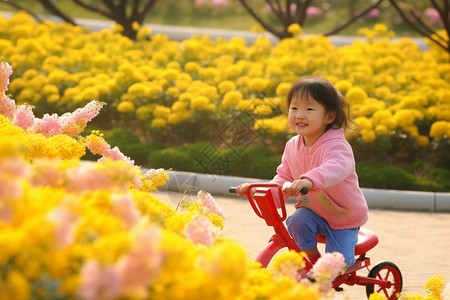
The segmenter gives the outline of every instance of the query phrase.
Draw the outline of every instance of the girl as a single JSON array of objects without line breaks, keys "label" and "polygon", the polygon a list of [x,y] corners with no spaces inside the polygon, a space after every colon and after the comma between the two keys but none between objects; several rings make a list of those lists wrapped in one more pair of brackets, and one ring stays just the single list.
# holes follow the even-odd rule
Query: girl
[{"label": "girl", "polygon": [[[355,162],[351,147],[345,138],[343,128],[349,128],[349,120],[346,113],[348,106],[346,101],[329,81],[320,77],[312,76],[304,76],[294,83],[289,92],[287,98],[289,109],[289,126],[297,134],[286,143],[281,163],[277,169],[277,174],[271,182],[282,184],[286,202],[291,195],[297,198],[296,210],[286,221],[288,231],[296,243],[307,255],[312,265],[321,257],[317,247],[316,235],[326,235],[326,252],[339,252],[344,255],[347,266],[351,266],[355,261],[354,248],[356,244],[359,228],[368,220],[368,209],[366,201],[360,188],[355,170]],[[244,183],[237,188],[237,192],[241,197],[245,195],[249,184]],[[300,190],[305,187],[309,189],[309,194],[301,195]]]}]

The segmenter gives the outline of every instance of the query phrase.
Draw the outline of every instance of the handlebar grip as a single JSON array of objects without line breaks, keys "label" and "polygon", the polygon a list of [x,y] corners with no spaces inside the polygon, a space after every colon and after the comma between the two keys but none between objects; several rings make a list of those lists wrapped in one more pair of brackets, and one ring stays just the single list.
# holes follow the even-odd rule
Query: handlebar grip
[{"label": "handlebar grip", "polygon": [[237,193],[237,187],[230,187],[229,189],[229,193]]},{"label": "handlebar grip", "polygon": [[307,187],[303,187],[300,191],[300,193],[304,195],[308,194],[309,191]]}]

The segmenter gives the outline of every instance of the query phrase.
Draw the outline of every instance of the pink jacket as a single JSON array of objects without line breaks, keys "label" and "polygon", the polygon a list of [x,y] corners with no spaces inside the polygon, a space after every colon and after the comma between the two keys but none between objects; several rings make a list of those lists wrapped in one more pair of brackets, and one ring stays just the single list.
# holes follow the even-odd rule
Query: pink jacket
[{"label": "pink jacket", "polygon": [[[298,202],[295,207],[308,207],[326,220],[332,229],[343,229],[361,227],[368,219],[368,209],[366,201],[360,188],[357,175],[355,171],[355,163],[352,149],[345,137],[342,129],[329,129],[309,148],[304,145],[302,136],[297,135],[289,140],[286,144],[281,164],[277,169],[277,174],[272,181],[282,185],[286,182],[291,182],[305,177],[311,180],[314,186],[309,192],[307,197],[298,197]],[[286,202],[289,197],[285,197]]]}]

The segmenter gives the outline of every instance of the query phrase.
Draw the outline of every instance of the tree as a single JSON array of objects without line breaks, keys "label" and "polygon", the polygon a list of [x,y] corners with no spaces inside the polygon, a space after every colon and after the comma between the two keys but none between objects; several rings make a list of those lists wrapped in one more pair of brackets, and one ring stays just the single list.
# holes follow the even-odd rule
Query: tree
[{"label": "tree", "polygon": [[[137,23],[141,27],[145,19],[145,18],[157,2],[159,0],[100,0],[92,4],[88,1],[84,0],[71,0],[76,4],[90,11],[94,12],[114,21],[123,26],[124,30],[122,34],[135,41],[137,32],[133,27],[133,23]],[[46,10],[59,17],[66,22],[75,25],[77,25],[73,19],[65,13],[54,3],[56,1],[46,0],[38,0]],[[18,1],[2,0],[0,1],[19,9],[25,9],[25,8],[16,3]]]},{"label": "tree", "polygon": [[450,60],[450,45],[449,41],[450,33],[450,0],[430,0],[431,7],[437,11],[443,28],[446,32],[446,36],[444,36],[433,29],[433,26],[427,23],[421,15],[417,13],[418,10],[414,8],[412,4],[396,0],[388,0],[397,11],[406,24],[412,29],[426,38],[427,38],[449,54],[449,62]]},{"label": "tree", "polygon": [[[296,23],[302,26],[307,18],[307,10],[312,4],[313,0],[285,0],[284,5],[280,2],[283,0],[265,0],[265,1],[270,9],[281,22],[282,29],[272,26],[259,15],[254,8],[250,5],[248,0],[238,0],[248,12],[264,29],[280,39],[291,37],[293,36],[288,30],[289,26]],[[383,0],[377,0],[369,5],[358,14],[352,16],[345,22],[325,33],[326,36],[335,34],[342,30],[381,4]]]}]

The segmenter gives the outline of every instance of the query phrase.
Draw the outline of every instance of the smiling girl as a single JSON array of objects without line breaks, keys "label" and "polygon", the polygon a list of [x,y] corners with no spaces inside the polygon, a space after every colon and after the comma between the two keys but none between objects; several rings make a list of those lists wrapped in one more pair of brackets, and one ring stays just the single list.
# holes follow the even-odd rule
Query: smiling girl
[{"label": "smiling girl", "polygon": [[[357,242],[359,228],[368,220],[368,209],[367,204],[359,185],[358,178],[355,171],[355,162],[352,148],[345,138],[343,129],[348,128],[351,122],[346,113],[348,105],[342,96],[328,80],[315,76],[304,76],[293,84],[288,94],[287,99],[289,110],[289,125],[296,135],[287,142],[277,174],[271,182],[282,184],[286,202],[291,197],[297,197],[296,211],[286,221],[288,231],[298,246],[308,255],[308,258],[313,265],[320,257],[316,238],[317,234],[326,236],[326,252],[341,252],[344,256],[348,267],[355,263],[354,248]],[[245,195],[249,184],[245,183],[237,187],[237,192],[241,197]],[[308,195],[302,195],[300,190],[305,187],[309,189]]]}]

